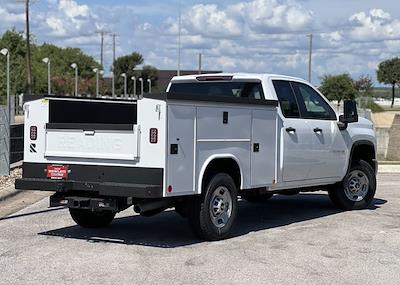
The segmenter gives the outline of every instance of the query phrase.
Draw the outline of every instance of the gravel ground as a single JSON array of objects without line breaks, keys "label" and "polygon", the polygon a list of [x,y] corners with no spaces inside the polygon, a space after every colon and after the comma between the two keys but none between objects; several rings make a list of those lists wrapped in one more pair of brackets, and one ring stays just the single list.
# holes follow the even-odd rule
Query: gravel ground
[{"label": "gravel ground", "polygon": [[13,170],[12,170],[10,174],[10,176],[0,176],[0,191],[8,189],[15,186],[14,185],[15,179],[20,178],[22,175],[22,168],[17,168]]},{"label": "gravel ground", "polygon": [[102,229],[83,229],[75,225],[66,209],[48,209],[48,198],[30,206],[19,212],[0,220],[0,284],[209,284],[349,284],[371,285],[382,284],[399,284],[400,276],[400,174],[379,174],[378,179],[378,188],[375,201],[368,210],[343,212],[334,208],[325,193],[319,192],[293,196],[276,196],[264,204],[239,203],[239,216],[232,238],[217,242],[204,242],[196,239],[190,231],[186,221],[171,210],[151,218],[146,218],[134,215],[131,208],[117,215],[116,219],[110,227]]}]

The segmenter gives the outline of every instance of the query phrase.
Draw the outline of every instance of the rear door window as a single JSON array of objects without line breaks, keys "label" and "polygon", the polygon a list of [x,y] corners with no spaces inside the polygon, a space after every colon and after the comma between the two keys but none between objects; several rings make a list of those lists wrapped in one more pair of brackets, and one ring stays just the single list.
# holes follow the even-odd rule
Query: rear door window
[{"label": "rear door window", "polygon": [[169,92],[176,94],[183,94],[213,96],[242,98],[259,99],[264,99],[263,89],[260,82],[198,82],[176,83],[171,84]]},{"label": "rear door window", "polygon": [[273,83],[283,115],[288,118],[299,118],[300,114],[298,104],[294,93],[290,83],[289,81],[279,80],[273,80]]}]

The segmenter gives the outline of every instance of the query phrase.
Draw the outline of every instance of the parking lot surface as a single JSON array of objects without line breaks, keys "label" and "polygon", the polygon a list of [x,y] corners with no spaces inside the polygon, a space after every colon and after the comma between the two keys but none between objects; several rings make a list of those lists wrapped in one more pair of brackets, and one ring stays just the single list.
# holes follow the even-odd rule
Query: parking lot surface
[{"label": "parking lot surface", "polygon": [[232,238],[217,242],[204,242],[196,239],[189,229],[186,221],[173,211],[168,211],[149,219],[135,215],[131,208],[119,214],[111,226],[104,229],[88,230],[76,226],[71,219],[67,209],[48,209],[48,198],[0,220],[0,284],[91,284],[95,283],[104,284],[400,284],[400,174],[381,174],[378,178],[378,188],[376,198],[370,209],[350,212],[338,211],[332,206],[326,194],[322,192],[304,194],[295,196],[276,196],[264,204],[252,204],[240,201],[238,221]]}]

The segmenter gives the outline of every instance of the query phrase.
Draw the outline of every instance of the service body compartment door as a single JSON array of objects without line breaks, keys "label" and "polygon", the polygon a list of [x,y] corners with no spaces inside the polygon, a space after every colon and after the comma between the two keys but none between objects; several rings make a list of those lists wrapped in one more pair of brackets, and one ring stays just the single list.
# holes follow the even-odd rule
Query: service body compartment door
[{"label": "service body compartment door", "polygon": [[276,152],[276,146],[277,142],[276,137],[276,109],[272,110],[253,110],[252,117],[252,132],[251,167],[251,183],[252,187],[260,187],[268,185],[272,185],[275,178]]},{"label": "service body compartment door", "polygon": [[72,129],[58,129],[54,128],[50,129],[46,129],[46,143],[44,157],[76,158],[97,159],[118,160],[134,160],[138,158],[138,126],[131,126],[133,130],[94,130]]},{"label": "service body compartment door", "polygon": [[172,192],[165,194],[176,195],[184,195],[191,194],[195,191],[194,186],[194,158],[195,136],[195,117],[196,109],[195,107],[179,105],[168,105],[168,142],[167,149],[168,153],[167,172],[167,186],[172,185]]}]

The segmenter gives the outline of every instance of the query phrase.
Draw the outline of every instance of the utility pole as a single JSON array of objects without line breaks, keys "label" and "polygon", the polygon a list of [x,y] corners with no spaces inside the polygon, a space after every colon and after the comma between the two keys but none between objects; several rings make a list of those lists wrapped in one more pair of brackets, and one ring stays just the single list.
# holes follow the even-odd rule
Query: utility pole
[{"label": "utility pole", "polygon": [[108,34],[109,34],[109,32],[102,30],[95,32],[100,35],[101,39],[100,48],[100,63],[103,68],[104,56],[104,36]]},{"label": "utility pole", "polygon": [[116,38],[118,35],[114,33],[112,34],[113,40],[113,55],[112,70],[112,96],[115,97],[115,74],[114,74],[116,55]]},{"label": "utility pole", "polygon": [[181,0],[179,0],[179,13],[178,30],[178,63],[177,76],[180,76],[181,70],[181,26],[182,22],[181,15]]},{"label": "utility pole", "polygon": [[103,61],[104,45],[104,33],[102,30],[101,35],[101,54],[100,57],[101,55],[100,63],[102,67],[103,65]]},{"label": "utility pole", "polygon": [[308,80],[311,84],[312,76],[312,56],[313,40],[313,35],[312,33],[306,36],[309,37],[309,58],[308,75]]},{"label": "utility pole", "polygon": [[199,68],[198,73],[201,74],[202,72],[202,55],[203,54],[199,53],[199,61],[198,66]]},{"label": "utility pole", "polygon": [[37,0],[16,0],[17,3],[23,3],[25,4],[26,28],[26,53],[27,73],[27,90],[28,94],[32,94],[32,65],[31,61],[30,30],[30,4],[33,2],[37,2]]},{"label": "utility pole", "polygon": [[25,4],[26,20],[26,34],[27,54],[26,56],[27,60],[27,81],[28,93],[31,94],[32,94],[32,78],[31,59],[30,39],[30,26],[29,21],[30,23],[29,16],[29,11],[30,1],[28,0],[26,0]]}]

